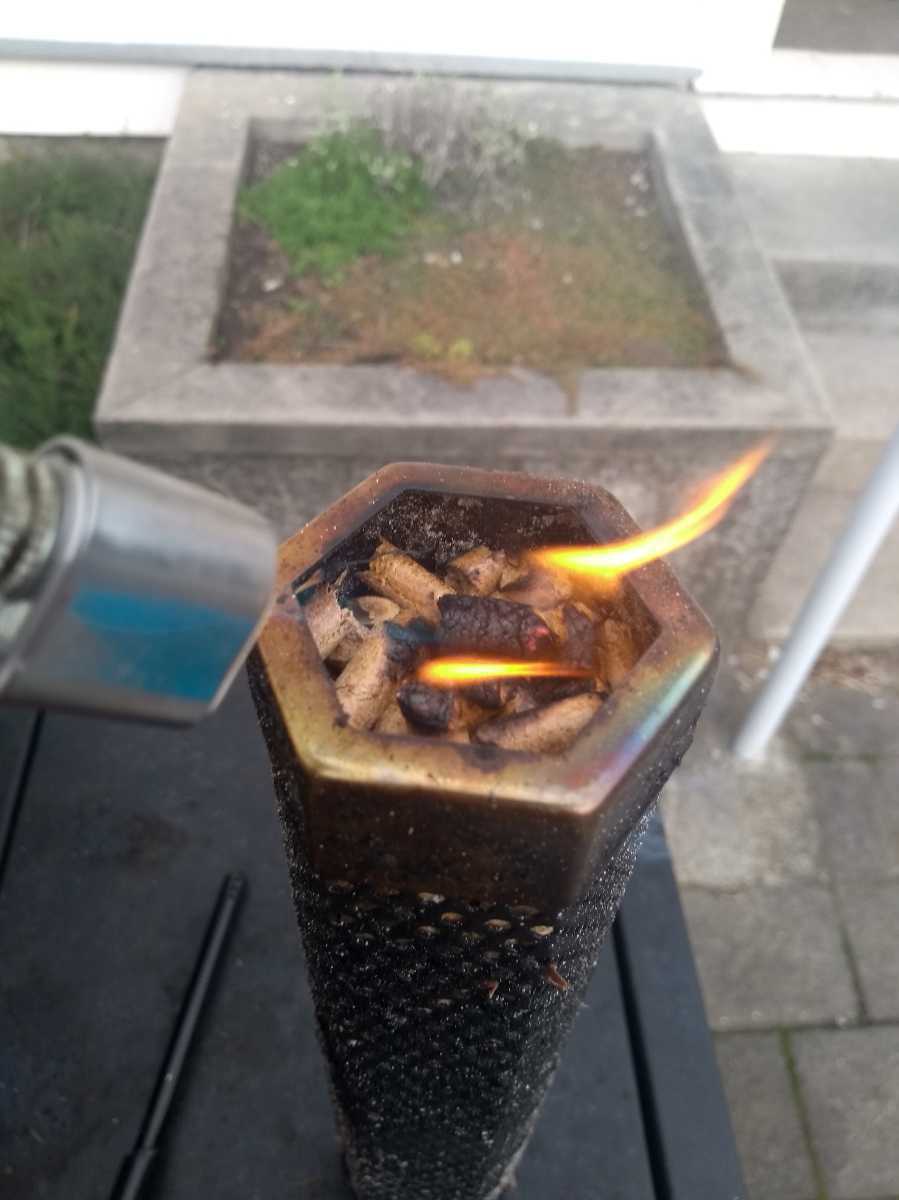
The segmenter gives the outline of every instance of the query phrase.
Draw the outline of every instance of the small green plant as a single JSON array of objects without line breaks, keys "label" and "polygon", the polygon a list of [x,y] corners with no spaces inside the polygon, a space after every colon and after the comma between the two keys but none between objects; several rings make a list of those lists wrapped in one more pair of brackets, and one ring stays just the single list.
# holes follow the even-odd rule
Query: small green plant
[{"label": "small green plant", "polygon": [[73,153],[14,159],[0,166],[0,439],[27,448],[58,432],[90,437],[92,411],[152,182],[152,172],[123,155],[111,159]]},{"label": "small green plant", "polygon": [[462,363],[472,361],[475,353],[474,346],[471,340],[463,337],[452,342],[448,348],[447,352],[447,356],[450,361]]},{"label": "small green plant", "polygon": [[244,189],[240,206],[242,214],[265,229],[287,254],[295,272],[315,271],[328,283],[339,279],[343,267],[363,254],[391,254],[418,214],[427,208],[431,197],[417,161],[408,154],[388,151],[378,133],[362,126],[316,137],[265,179]]},{"label": "small green plant", "polygon": [[412,354],[418,358],[428,360],[436,360],[442,355],[442,348],[440,342],[429,332],[420,332],[411,338],[409,348]]}]

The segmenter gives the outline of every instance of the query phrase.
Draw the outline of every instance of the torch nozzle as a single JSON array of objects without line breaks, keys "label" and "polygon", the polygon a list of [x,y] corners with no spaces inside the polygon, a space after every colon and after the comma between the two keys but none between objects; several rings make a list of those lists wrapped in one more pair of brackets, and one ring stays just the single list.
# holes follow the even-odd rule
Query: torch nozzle
[{"label": "torch nozzle", "polygon": [[274,580],[276,539],[267,522],[241,504],[74,439],[58,439],[31,456],[0,446],[0,700],[188,725],[217,706],[243,660],[269,604]]},{"label": "torch nozzle", "polygon": [[59,485],[47,460],[26,456],[8,447],[0,445],[0,596],[4,601],[26,597],[49,559],[58,526],[60,510]]}]

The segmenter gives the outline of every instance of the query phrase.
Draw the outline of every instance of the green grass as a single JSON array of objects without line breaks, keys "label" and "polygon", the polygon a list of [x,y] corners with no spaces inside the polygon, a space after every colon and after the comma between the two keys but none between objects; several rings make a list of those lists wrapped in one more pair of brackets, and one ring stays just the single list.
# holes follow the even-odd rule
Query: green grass
[{"label": "green grass", "polygon": [[0,166],[0,439],[27,448],[57,433],[91,436],[91,416],[152,183],[153,172],[124,155],[106,157],[68,152],[57,155],[17,158]]},{"label": "green grass", "polygon": [[410,156],[387,151],[378,132],[363,127],[316,137],[267,177],[243,190],[241,213],[258,224],[281,245],[296,272],[315,271],[325,282],[340,279],[342,268],[363,254],[391,255],[416,217],[429,206],[431,198],[417,162]]}]

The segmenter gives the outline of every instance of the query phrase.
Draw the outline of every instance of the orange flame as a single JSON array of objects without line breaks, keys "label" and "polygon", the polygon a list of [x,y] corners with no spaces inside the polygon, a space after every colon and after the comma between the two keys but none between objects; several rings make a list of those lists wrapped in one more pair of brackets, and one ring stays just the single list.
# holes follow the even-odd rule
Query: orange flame
[{"label": "orange flame", "polygon": [[591,673],[584,669],[550,661],[524,661],[498,660],[476,657],[448,657],[428,661],[419,668],[417,676],[420,681],[439,687],[449,687],[474,683],[495,678],[526,677],[585,677]]},{"label": "orange flame", "polygon": [[542,565],[612,581],[644,564],[684,546],[709,530],[725,516],[735,495],[753,475],[769,453],[773,444],[771,439],[766,439],[711,479],[702,488],[695,503],[681,515],[657,527],[621,541],[596,546],[552,547],[532,552],[531,557]]}]

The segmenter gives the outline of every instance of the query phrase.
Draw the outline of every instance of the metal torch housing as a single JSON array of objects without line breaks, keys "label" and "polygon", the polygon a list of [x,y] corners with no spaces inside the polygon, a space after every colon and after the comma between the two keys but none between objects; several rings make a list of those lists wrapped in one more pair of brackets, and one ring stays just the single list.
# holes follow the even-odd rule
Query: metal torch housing
[{"label": "metal torch housing", "polygon": [[511,473],[413,463],[388,466],[354,489],[280,547],[277,601],[249,663],[251,685],[271,755],[295,898],[351,1182],[363,1200],[483,1200],[503,1190],[524,1146],[629,876],[645,817],[687,747],[714,675],[718,641],[705,617],[663,562],[648,563],[628,575],[618,599],[643,654],[569,750],[556,756],[353,730],[343,721],[331,680],[305,625],[298,597],[311,580],[334,579],[348,566],[366,563],[382,537],[434,569],[477,544],[513,551],[550,546],[609,542],[635,534],[637,527],[614,497],[596,486]]}]

